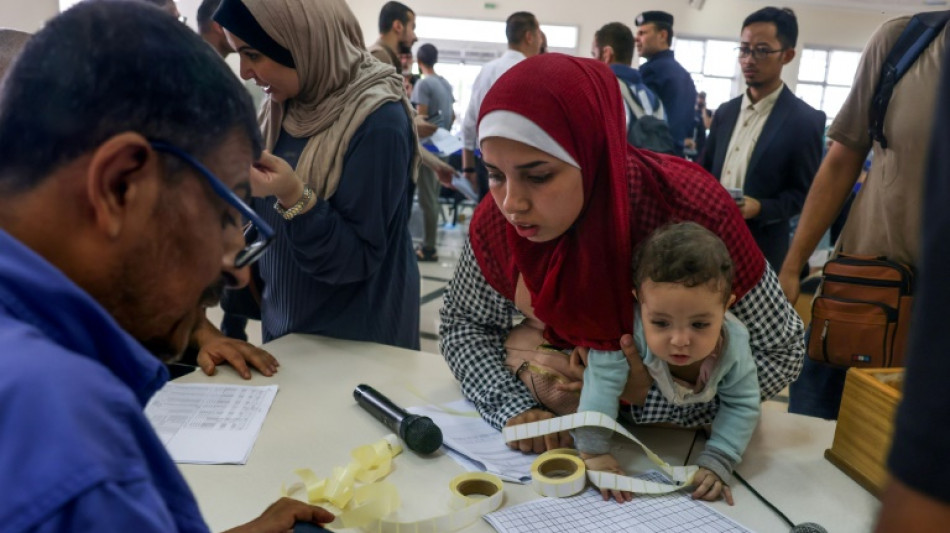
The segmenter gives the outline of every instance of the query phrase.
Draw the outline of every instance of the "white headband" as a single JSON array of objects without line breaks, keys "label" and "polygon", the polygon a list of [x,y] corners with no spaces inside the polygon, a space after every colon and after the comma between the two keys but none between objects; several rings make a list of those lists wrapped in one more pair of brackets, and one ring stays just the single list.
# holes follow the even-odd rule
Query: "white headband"
[{"label": "white headband", "polygon": [[478,135],[479,145],[485,139],[491,137],[500,137],[520,142],[535,148],[551,155],[570,165],[579,169],[579,165],[567,151],[546,132],[531,120],[519,114],[504,110],[497,110],[489,113],[483,117],[478,127]]}]

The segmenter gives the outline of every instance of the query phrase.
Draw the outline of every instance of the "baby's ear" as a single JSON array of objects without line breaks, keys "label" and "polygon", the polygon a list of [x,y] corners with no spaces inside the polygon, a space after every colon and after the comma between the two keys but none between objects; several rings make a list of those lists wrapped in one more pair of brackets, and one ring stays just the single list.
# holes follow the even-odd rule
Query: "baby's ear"
[{"label": "baby's ear", "polygon": [[727,310],[729,308],[735,303],[736,299],[736,295],[734,293],[730,295],[728,302],[726,306]]}]

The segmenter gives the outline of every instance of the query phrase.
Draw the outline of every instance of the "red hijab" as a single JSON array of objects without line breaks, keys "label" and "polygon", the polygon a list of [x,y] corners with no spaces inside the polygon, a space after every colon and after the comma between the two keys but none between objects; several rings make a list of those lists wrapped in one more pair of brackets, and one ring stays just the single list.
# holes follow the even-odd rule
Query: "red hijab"
[{"label": "red hijab", "polygon": [[760,280],[765,262],[732,199],[719,183],[701,168],[682,159],[640,151],[627,144],[624,109],[617,79],[610,69],[600,62],[551,53],[523,60],[498,79],[484,99],[478,119],[496,110],[512,111],[532,121],[554,139],[580,166],[583,182],[584,205],[574,225],[558,238],[538,244],[520,237],[489,196],[477,207],[470,228],[471,244],[482,273],[493,288],[513,302],[519,273],[528,289],[535,315],[546,325],[545,338],[559,347],[581,346],[617,351],[621,335],[632,332],[634,315],[632,288],[632,249],[660,225],[677,220],[695,220],[723,238],[735,262],[734,291],[739,299]]},{"label": "red hijab", "polygon": [[536,316],[547,325],[546,338],[557,345],[580,345],[603,349],[617,349],[620,333],[631,331],[633,320],[630,229],[628,223],[630,206],[624,156],[626,145],[625,117],[617,79],[606,66],[596,61],[579,59],[559,54],[545,54],[520,62],[497,81],[484,99],[478,120],[494,110],[513,111],[534,122],[570,154],[579,165],[582,173],[584,201],[580,216],[568,231],[552,241],[537,244],[520,237],[489,197],[476,210],[471,226],[489,230],[472,232],[473,250],[481,266],[487,256],[502,259],[502,272],[485,273],[489,283],[512,301],[518,274],[523,276]]}]

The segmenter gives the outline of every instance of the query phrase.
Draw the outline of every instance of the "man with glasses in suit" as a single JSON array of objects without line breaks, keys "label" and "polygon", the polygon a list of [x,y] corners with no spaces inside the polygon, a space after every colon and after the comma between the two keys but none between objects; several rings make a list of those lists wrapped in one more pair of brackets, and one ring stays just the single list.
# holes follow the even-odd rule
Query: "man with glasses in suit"
[{"label": "man with glasses in suit", "polygon": [[825,116],[794,95],[781,79],[782,68],[794,59],[798,32],[797,18],[789,8],[766,7],[748,16],[743,23],[737,55],[747,87],[744,94],[720,106],[713,118],[701,164],[733,192],[746,223],[773,270],[780,268],[789,247],[790,219],[800,213],[813,177],[820,163]]}]

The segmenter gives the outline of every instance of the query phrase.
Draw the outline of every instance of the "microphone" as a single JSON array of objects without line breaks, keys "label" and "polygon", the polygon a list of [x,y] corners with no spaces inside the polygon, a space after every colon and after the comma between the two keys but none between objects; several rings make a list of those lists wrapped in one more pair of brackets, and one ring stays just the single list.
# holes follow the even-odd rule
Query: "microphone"
[{"label": "microphone", "polygon": [[368,385],[361,384],[356,387],[353,394],[358,404],[375,418],[399,435],[409,449],[421,454],[431,454],[441,447],[443,440],[442,432],[439,428],[430,418],[409,413],[392,403],[389,399]]}]

